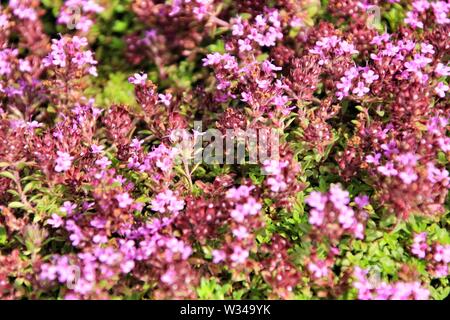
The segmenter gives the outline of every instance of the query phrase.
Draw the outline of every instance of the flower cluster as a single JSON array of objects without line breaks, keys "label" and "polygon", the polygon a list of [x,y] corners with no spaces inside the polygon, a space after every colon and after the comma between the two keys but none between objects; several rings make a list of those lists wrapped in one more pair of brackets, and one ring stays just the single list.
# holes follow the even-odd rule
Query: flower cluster
[{"label": "flower cluster", "polygon": [[355,281],[353,285],[358,291],[358,298],[362,300],[428,300],[430,294],[429,290],[423,287],[421,283],[417,281],[411,282],[398,281],[393,283],[388,283],[384,282],[376,283],[371,282],[367,277],[368,271],[357,267],[354,273]]},{"label": "flower cluster", "polygon": [[64,24],[70,29],[74,29],[79,30],[83,33],[87,33],[91,28],[94,23],[93,19],[95,15],[100,13],[105,9],[93,0],[70,0],[66,1],[60,11],[57,21],[60,24]]},{"label": "flower cluster", "polygon": [[74,73],[78,71],[82,74],[89,74],[93,76],[97,76],[97,70],[95,66],[98,62],[94,59],[92,51],[82,49],[88,45],[87,38],[75,36],[71,38],[67,38],[63,37],[59,40],[53,39],[51,48],[52,50],[50,53],[43,61],[44,65],[48,67],[52,67],[56,69],[63,69]]},{"label": "flower cluster", "polygon": [[428,241],[427,233],[425,232],[414,235],[413,243],[411,247],[411,252],[419,258],[427,261],[427,267],[430,273],[438,277],[446,277],[450,272],[449,266],[450,260],[450,245],[445,245],[435,242],[429,245],[427,239]]},{"label": "flower cluster", "polygon": [[364,239],[365,224],[368,215],[364,208],[369,202],[367,196],[356,197],[354,201],[358,207],[356,211],[349,206],[350,199],[348,191],[343,190],[340,185],[335,184],[330,187],[330,191],[325,194],[314,190],[304,201],[312,208],[309,215],[309,222],[316,230],[318,236],[329,238],[332,242],[336,242],[344,235],[349,235],[358,239]]}]

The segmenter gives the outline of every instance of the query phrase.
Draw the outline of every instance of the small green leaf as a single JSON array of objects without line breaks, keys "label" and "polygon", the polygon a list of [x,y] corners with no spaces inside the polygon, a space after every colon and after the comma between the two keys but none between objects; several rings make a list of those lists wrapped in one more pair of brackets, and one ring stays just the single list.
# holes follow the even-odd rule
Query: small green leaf
[{"label": "small green leaf", "polygon": [[19,202],[12,202],[8,204],[8,207],[11,208],[23,208],[26,206],[23,203]]},{"label": "small green leaf", "polygon": [[7,240],[6,228],[5,230],[5,228],[0,226],[0,245],[2,245],[6,244]]},{"label": "small green leaf", "polygon": [[13,173],[12,173],[8,171],[2,171],[4,172],[0,172],[0,176],[2,176],[10,179],[14,181],[15,181],[15,177],[14,177]]}]

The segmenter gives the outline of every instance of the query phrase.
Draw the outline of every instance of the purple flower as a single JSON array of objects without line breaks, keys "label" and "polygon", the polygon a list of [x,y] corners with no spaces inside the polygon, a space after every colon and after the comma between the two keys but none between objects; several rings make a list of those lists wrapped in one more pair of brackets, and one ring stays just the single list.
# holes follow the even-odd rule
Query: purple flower
[{"label": "purple flower", "polygon": [[421,259],[425,258],[426,252],[429,247],[428,246],[426,242],[427,240],[427,233],[425,232],[421,232],[423,233],[417,234],[414,236],[413,245],[412,244],[411,252]]},{"label": "purple flower", "polygon": [[314,278],[319,279],[328,275],[328,269],[324,261],[320,260],[319,260],[315,262],[317,263],[312,262],[308,263],[308,269],[312,274]]},{"label": "purple flower", "polygon": [[62,207],[60,207],[60,210],[65,213],[69,216],[73,214],[73,210],[76,209],[77,205],[75,204],[71,204],[73,203],[69,201],[65,201]]},{"label": "purple flower", "polygon": [[431,44],[423,43],[421,45],[421,53],[424,54],[431,54],[431,55],[435,53],[433,46]]},{"label": "purple flower", "polygon": [[53,213],[50,220],[49,218],[46,222],[54,228],[59,228],[63,223],[63,222],[62,218],[58,215],[54,213]]},{"label": "purple flower", "polygon": [[340,184],[332,184],[330,187],[329,195],[329,199],[337,208],[341,208],[348,204],[350,200],[349,197],[349,192],[345,190],[343,190]]},{"label": "purple flower", "polygon": [[341,224],[343,228],[348,229],[352,227],[352,226],[356,221],[354,215],[354,213],[352,209],[347,207],[342,207],[340,210],[339,216],[338,219],[339,223]]},{"label": "purple flower", "polygon": [[166,94],[158,94],[158,98],[159,98],[158,102],[163,104],[167,106],[170,106],[171,101],[172,97],[172,94],[168,93]]},{"label": "purple flower", "polygon": [[310,214],[308,220],[311,225],[314,225],[319,226],[323,224],[324,218],[324,212],[319,210],[312,209],[310,212]]},{"label": "purple flower", "polygon": [[152,210],[163,213],[167,211],[174,213],[176,213],[180,211],[184,208],[184,204],[185,204],[184,200],[178,200],[173,191],[169,189],[165,191],[160,193],[152,200],[151,205]]},{"label": "purple flower", "polygon": [[360,209],[362,209],[369,204],[369,197],[366,195],[362,195],[364,196],[359,196],[355,197],[354,201]]}]

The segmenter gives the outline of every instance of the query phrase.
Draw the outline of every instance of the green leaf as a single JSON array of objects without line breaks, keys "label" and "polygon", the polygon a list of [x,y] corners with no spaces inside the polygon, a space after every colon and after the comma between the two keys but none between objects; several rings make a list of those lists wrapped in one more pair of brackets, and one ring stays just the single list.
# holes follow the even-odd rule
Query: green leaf
[{"label": "green leaf", "polygon": [[14,174],[8,171],[2,171],[4,172],[0,172],[0,176],[2,176],[10,179],[14,181],[15,181],[15,176],[13,175]]},{"label": "green leaf", "polygon": [[23,203],[19,202],[12,202],[8,204],[8,207],[11,208],[23,208],[26,206]]},{"label": "green leaf", "polygon": [[0,226],[0,245],[2,245],[6,244],[7,240],[7,238],[6,229],[4,227]]}]

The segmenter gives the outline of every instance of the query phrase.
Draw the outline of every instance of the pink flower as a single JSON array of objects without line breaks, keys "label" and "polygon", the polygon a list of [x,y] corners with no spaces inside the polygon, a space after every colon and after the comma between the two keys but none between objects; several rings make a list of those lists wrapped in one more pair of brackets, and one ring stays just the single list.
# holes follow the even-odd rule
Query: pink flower
[{"label": "pink flower", "polygon": [[329,200],[333,202],[334,205],[338,208],[340,208],[348,204],[350,200],[349,197],[349,192],[345,190],[343,190],[340,184],[332,184],[330,187],[329,196]]},{"label": "pink flower", "polygon": [[179,200],[176,196],[173,191],[168,189],[160,193],[152,200],[151,205],[152,210],[163,213],[167,211],[174,213],[177,213],[183,209],[185,204],[184,200]]},{"label": "pink flower", "polygon": [[318,226],[322,225],[324,220],[324,212],[319,210],[312,209],[310,212],[310,215],[308,220],[311,225],[314,225]]},{"label": "pink flower", "polygon": [[95,161],[95,164],[99,166],[101,169],[105,169],[106,168],[110,165],[111,165],[112,162],[105,156]]},{"label": "pink flower", "polygon": [[369,88],[365,86],[363,82],[358,82],[357,87],[353,89],[352,93],[358,95],[356,96],[361,97],[363,96],[371,90]]},{"label": "pink flower", "polygon": [[327,196],[322,194],[322,193],[315,191],[313,191],[306,197],[305,202],[310,206],[319,210],[324,210],[327,200]]},{"label": "pink flower", "polygon": [[158,102],[163,104],[167,106],[170,106],[171,101],[172,97],[173,96],[169,93],[165,94],[158,94],[159,101]]},{"label": "pink flower", "polygon": [[352,226],[356,221],[354,217],[354,213],[352,209],[350,208],[344,207],[346,208],[341,209],[339,215],[338,220],[340,224],[341,224],[343,228],[348,229],[352,227]]},{"label": "pink flower", "polygon": [[27,60],[20,59],[19,62],[19,70],[22,72],[31,72],[32,70],[31,66],[29,61]]},{"label": "pink flower", "polygon": [[116,195],[116,200],[118,201],[120,209],[121,208],[125,208],[131,205],[132,204],[134,200],[130,197],[128,193],[121,193],[123,194]]},{"label": "pink flower", "polygon": [[94,144],[92,145],[91,146],[91,150],[93,154],[101,154],[103,152],[104,148],[104,146],[102,145],[99,146]]},{"label": "pink flower", "polygon": [[445,77],[450,75],[450,67],[443,64],[442,63],[438,63],[435,69],[435,73],[439,75],[440,76],[445,76]]},{"label": "pink flower", "polygon": [[242,240],[243,239],[247,238],[249,235],[248,231],[246,230],[248,229],[243,226],[240,226],[232,230],[233,235],[238,239]]},{"label": "pink flower", "polygon": [[61,211],[66,213],[69,216],[73,214],[73,210],[75,210],[77,206],[76,204],[71,204],[73,203],[69,201],[65,201],[60,209]]},{"label": "pink flower", "polygon": [[308,269],[312,274],[314,278],[319,279],[324,277],[327,276],[329,271],[324,261],[319,260],[317,263],[312,262],[308,263]]},{"label": "pink flower", "polygon": [[274,176],[276,177],[271,177],[267,179],[267,183],[270,187],[271,191],[276,192],[278,192],[286,190],[287,186],[287,185],[282,176]]},{"label": "pink flower", "polygon": [[226,259],[226,255],[224,251],[222,250],[213,250],[212,253],[213,259],[213,263],[217,264]]},{"label": "pink flower", "polygon": [[226,198],[231,199],[235,201],[239,201],[241,199],[247,198],[250,196],[250,192],[254,189],[254,186],[249,186],[243,185],[236,188],[232,187],[227,191]]},{"label": "pink flower", "polygon": [[427,238],[427,233],[425,232],[421,232],[423,233],[416,234],[414,237],[414,241],[412,246],[411,251],[414,254],[418,257],[423,259],[424,258],[429,247],[428,246],[426,242]]},{"label": "pink flower", "polygon": [[434,89],[436,93],[439,97],[444,98],[446,94],[444,93],[447,92],[449,90],[449,86],[448,86],[442,82],[439,82],[435,89]]},{"label": "pink flower", "polygon": [[145,85],[147,80],[147,74],[143,73],[142,74],[136,73],[128,79],[130,83],[137,85]]},{"label": "pink flower", "polygon": [[411,11],[409,12],[407,12],[406,17],[404,20],[404,22],[414,28],[423,28],[423,22],[421,22],[418,18],[417,14]]},{"label": "pink flower", "polygon": [[411,169],[407,169],[407,170],[400,172],[398,176],[399,176],[402,181],[406,184],[410,184],[418,179],[418,177],[416,173]]},{"label": "pink flower", "polygon": [[393,163],[391,162],[387,162],[385,166],[379,166],[377,169],[378,171],[384,175],[389,177],[390,176],[395,176],[399,173],[398,172],[394,167]]},{"label": "pink flower", "polygon": [[56,160],[55,172],[63,172],[69,170],[72,164],[74,157],[70,156],[70,154],[61,151],[57,151],[58,158]]},{"label": "pink flower", "polygon": [[241,264],[245,263],[249,255],[249,251],[240,247],[241,246],[236,246],[235,248],[234,246],[233,252],[230,257],[231,260],[236,263]]},{"label": "pink flower", "polygon": [[242,52],[251,51],[252,49],[251,43],[250,40],[246,39],[245,40],[241,39],[238,40],[239,50]]},{"label": "pink flower", "polygon": [[431,44],[423,43],[421,45],[421,53],[424,54],[434,54],[435,52],[433,46]]},{"label": "pink flower", "polygon": [[176,280],[177,274],[174,268],[172,267],[170,267],[161,277],[161,281],[167,284],[168,285],[172,285]]},{"label": "pink flower", "polygon": [[362,75],[362,76],[365,80],[367,84],[371,84],[372,83],[380,77],[376,74],[375,74],[373,70],[369,70],[367,72],[363,72]]}]

